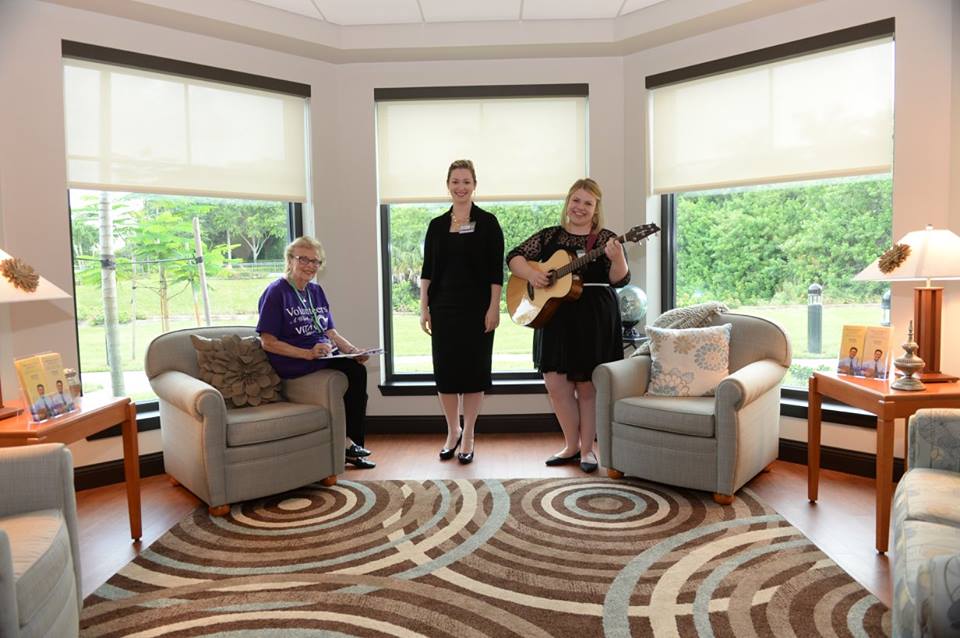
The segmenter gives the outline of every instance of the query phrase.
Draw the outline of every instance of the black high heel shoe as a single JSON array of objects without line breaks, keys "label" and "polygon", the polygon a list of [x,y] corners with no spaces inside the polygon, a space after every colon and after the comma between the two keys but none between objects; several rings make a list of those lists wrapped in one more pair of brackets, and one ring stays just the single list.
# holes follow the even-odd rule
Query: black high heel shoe
[{"label": "black high heel shoe", "polygon": [[449,460],[453,457],[455,452],[460,445],[462,440],[463,433],[461,429],[460,434],[453,448],[442,448],[438,455],[441,460]]},{"label": "black high heel shoe", "polygon": [[461,452],[457,455],[459,463],[463,465],[470,464],[474,459],[475,451],[468,452]]}]

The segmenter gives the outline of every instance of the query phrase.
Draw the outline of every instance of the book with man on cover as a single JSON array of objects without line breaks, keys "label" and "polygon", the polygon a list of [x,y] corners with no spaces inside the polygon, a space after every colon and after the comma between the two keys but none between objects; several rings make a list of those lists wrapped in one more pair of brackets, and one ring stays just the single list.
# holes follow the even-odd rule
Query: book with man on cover
[{"label": "book with man on cover", "polygon": [[891,328],[883,326],[853,325],[844,325],[841,338],[837,369],[837,373],[869,378],[884,379],[888,378],[890,363],[890,344],[892,336]]},{"label": "book with man on cover", "polygon": [[61,356],[57,353],[49,352],[15,360],[15,366],[22,391],[33,421],[38,422],[69,412],[76,408],[76,401],[70,390],[65,376]]}]

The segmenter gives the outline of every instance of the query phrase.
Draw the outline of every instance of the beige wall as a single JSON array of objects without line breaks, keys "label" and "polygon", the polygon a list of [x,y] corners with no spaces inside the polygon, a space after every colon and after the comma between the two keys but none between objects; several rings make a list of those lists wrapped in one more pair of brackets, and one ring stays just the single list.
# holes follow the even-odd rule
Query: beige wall
[{"label": "beige wall", "polygon": [[[331,266],[323,280],[343,331],[357,343],[380,343],[381,322],[373,99],[373,88],[396,86],[586,82],[590,84],[590,173],[604,186],[610,227],[620,228],[657,218],[656,201],[647,197],[644,152],[645,75],[890,16],[897,17],[897,58],[895,234],[914,228],[917,217],[959,231],[957,182],[960,135],[950,132],[957,90],[951,79],[958,69],[957,16],[951,13],[951,0],[827,0],[801,9],[624,57],[385,63],[332,65],[323,62],[31,0],[4,0],[0,5],[0,201],[0,246],[34,264],[48,279],[69,291],[72,284],[66,204],[60,38],[71,39],[309,83],[312,87],[311,118],[313,212],[306,221],[325,242]],[[23,304],[0,309],[0,369],[6,398],[15,397],[17,386],[10,359],[50,348],[61,352],[69,365],[77,362],[71,302]],[[380,370],[372,367],[369,414],[438,414],[434,397],[381,397],[375,386]],[[659,244],[654,240],[646,251],[630,248],[634,280],[657,302]],[[492,396],[483,407],[487,413],[549,412],[544,396]],[[120,457],[119,443],[110,440],[73,446],[78,466]],[[837,446],[871,451],[869,438],[842,428],[824,434]],[[899,334],[910,312],[910,287],[895,289],[894,322]],[[960,319],[960,289],[949,289],[945,326]],[[960,343],[945,341],[944,369],[960,370]],[[160,449],[156,432],[140,435],[143,453]],[[784,419],[783,436],[803,439],[802,428]]]}]

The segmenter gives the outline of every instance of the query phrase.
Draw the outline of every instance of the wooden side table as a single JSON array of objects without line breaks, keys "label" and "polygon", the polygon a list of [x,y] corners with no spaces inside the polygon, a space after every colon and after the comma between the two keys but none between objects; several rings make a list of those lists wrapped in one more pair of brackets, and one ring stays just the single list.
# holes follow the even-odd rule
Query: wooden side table
[{"label": "wooden side table", "polygon": [[27,410],[16,416],[0,420],[0,447],[5,447],[56,442],[67,444],[77,441],[118,424],[122,430],[124,469],[131,533],[132,539],[137,542],[142,536],[139,458],[135,405],[126,397],[112,398],[84,397],[77,401],[78,409],[39,423],[30,422]]},{"label": "wooden side table", "polygon": [[881,554],[887,552],[893,487],[893,440],[895,419],[908,417],[921,408],[960,407],[960,383],[927,383],[925,391],[913,392],[894,390],[889,387],[890,380],[876,380],[842,375],[832,372],[814,372],[809,381],[808,434],[808,498],[812,503],[817,501],[820,466],[821,408],[823,397],[828,397],[868,412],[877,416],[876,437],[876,550]]}]

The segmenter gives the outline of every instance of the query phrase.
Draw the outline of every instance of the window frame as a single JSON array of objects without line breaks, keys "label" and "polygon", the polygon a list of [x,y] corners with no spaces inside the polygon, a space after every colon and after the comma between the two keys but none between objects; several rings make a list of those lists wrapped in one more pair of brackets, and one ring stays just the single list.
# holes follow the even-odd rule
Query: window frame
[{"label": "window frame", "polygon": [[[644,87],[648,90],[663,86],[814,53],[874,39],[891,36],[895,39],[895,17],[880,20],[697,64],[647,76]],[[661,313],[676,307],[677,230],[676,198],[674,193],[660,194],[661,244],[660,267]],[[839,403],[825,402],[823,408],[823,420],[835,423],[868,427],[876,427],[875,417],[861,410]],[[800,388],[781,388],[781,416],[807,419],[808,390]]]},{"label": "window frame", "polygon": [[[384,358],[383,381],[378,385],[383,396],[423,396],[436,394],[436,389],[432,373],[397,373],[393,360],[392,289],[392,256],[390,250],[390,205],[378,202],[380,238],[382,324],[384,347],[387,354]],[[585,83],[563,84],[407,87],[374,88],[374,101],[380,101],[487,98],[534,97],[583,97],[589,99],[589,85]],[[520,372],[493,372],[493,385],[488,394],[546,394],[540,373],[531,370]]]},{"label": "window frame", "polygon": [[[307,98],[311,98],[311,85],[206,65],[70,40],[61,39],[61,58],[74,58],[212,81],[287,94]],[[138,432],[159,429],[159,403],[155,400],[136,401]],[[303,235],[303,204],[299,202],[287,202],[287,234],[290,241]],[[77,323],[77,301],[74,293],[74,325],[78,370],[82,376],[79,346],[79,327]],[[115,426],[87,438],[94,439],[121,435],[120,426]],[[68,224],[70,228],[71,262],[72,258],[72,210],[70,204],[70,188],[66,190]],[[75,273],[71,272],[73,285],[76,289]]]},{"label": "window frame", "polygon": [[[160,425],[159,414],[159,402],[155,399],[148,399],[134,402],[137,418],[137,425],[140,432],[159,429]],[[288,242],[293,240],[303,235],[303,205],[298,202],[287,202],[287,231]],[[76,272],[71,267],[71,281],[73,288],[74,326],[78,372],[82,379],[83,369],[79,346],[80,342],[79,327],[77,319],[79,312],[76,291]],[[72,208],[70,202],[70,188],[66,192],[66,205],[71,251],[71,264],[74,260],[73,250],[72,221]],[[121,427],[118,425],[89,436],[88,440],[93,440],[121,435]]]}]

